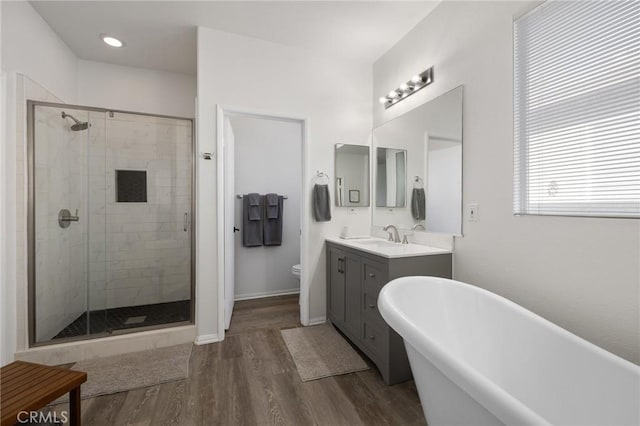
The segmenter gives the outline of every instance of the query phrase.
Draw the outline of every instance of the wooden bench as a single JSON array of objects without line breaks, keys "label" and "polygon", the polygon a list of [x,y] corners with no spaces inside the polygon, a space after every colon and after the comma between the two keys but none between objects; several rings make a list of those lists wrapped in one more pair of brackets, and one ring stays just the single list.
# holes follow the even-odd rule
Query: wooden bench
[{"label": "wooden bench", "polygon": [[87,379],[87,373],[58,367],[53,367],[21,361],[16,361],[0,369],[0,400],[1,426],[18,424],[18,414],[21,420],[28,420],[29,412],[39,410],[69,391],[69,424],[75,426],[81,425],[81,410],[80,387]]}]

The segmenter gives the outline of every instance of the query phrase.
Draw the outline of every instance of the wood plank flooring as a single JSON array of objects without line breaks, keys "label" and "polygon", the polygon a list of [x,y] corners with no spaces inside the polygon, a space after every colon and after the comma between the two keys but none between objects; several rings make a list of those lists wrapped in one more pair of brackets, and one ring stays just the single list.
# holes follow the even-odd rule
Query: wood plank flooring
[{"label": "wood plank flooring", "polygon": [[[327,378],[303,383],[299,377],[292,359],[280,334],[280,329],[299,327],[298,295],[292,295],[236,302],[231,326],[223,342],[193,347],[189,376],[186,380],[82,400],[82,419],[84,425],[153,425],[329,425],[426,425],[414,383],[410,382],[389,387],[385,385],[376,369]],[[66,403],[51,408],[55,411],[68,410]]]}]

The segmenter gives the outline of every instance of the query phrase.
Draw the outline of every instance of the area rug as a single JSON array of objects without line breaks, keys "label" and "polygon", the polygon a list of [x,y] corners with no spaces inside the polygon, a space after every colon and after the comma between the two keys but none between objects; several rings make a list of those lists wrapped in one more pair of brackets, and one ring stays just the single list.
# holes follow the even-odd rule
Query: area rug
[{"label": "area rug", "polygon": [[281,330],[281,334],[294,361],[300,377],[303,382],[369,369],[365,361],[361,358],[345,339],[329,323],[317,326],[303,327]]},{"label": "area rug", "polygon": [[[70,369],[87,372],[87,380],[81,387],[81,395],[83,399],[131,390],[179,380],[187,378],[189,369],[189,361],[193,344],[185,344],[100,358],[77,362]],[[53,405],[68,401],[68,394],[56,400]]]}]

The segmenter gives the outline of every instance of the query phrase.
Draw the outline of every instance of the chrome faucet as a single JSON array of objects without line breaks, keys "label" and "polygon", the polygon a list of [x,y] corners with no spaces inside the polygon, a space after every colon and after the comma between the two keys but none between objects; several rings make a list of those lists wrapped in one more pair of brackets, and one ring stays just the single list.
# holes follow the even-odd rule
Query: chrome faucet
[{"label": "chrome faucet", "polygon": [[400,243],[401,242],[398,230],[396,226],[392,225],[388,225],[383,228],[383,230],[389,233],[389,241],[392,241],[396,243]]},{"label": "chrome faucet", "polygon": [[417,230],[418,228],[422,228],[422,230],[426,230],[425,226],[421,223],[417,223],[412,226],[411,230]]}]

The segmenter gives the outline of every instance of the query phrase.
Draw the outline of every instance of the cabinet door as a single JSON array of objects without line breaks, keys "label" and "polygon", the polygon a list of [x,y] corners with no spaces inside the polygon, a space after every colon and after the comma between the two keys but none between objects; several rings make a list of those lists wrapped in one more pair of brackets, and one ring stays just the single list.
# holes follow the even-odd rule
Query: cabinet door
[{"label": "cabinet door", "polygon": [[345,326],[356,336],[360,334],[361,320],[361,310],[362,290],[361,292],[362,263],[359,257],[348,255],[346,256],[345,281]]},{"label": "cabinet door", "polygon": [[331,248],[329,252],[329,281],[327,302],[328,306],[329,319],[335,322],[344,323],[345,319],[345,271],[346,257],[344,252]]}]

